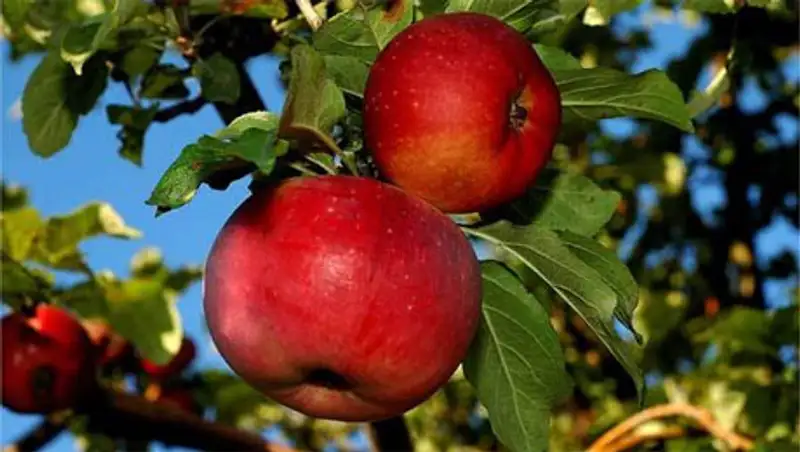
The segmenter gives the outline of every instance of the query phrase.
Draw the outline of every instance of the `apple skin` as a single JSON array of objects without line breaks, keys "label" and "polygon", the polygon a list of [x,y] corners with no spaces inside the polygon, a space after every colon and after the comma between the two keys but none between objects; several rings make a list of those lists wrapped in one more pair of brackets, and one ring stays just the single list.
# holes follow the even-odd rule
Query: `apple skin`
[{"label": "apple skin", "polygon": [[10,410],[20,413],[38,413],[43,414],[75,407],[86,397],[90,390],[96,387],[94,353],[90,340],[80,322],[68,312],[58,307],[40,304],[34,308],[33,316],[29,317],[21,313],[6,314],[0,322],[0,329],[2,337],[2,404]]},{"label": "apple skin", "polygon": [[423,402],[447,381],[465,356],[480,319],[481,281],[479,265],[472,248],[458,227],[447,217],[428,204],[391,185],[373,179],[347,176],[321,176],[289,179],[272,188],[255,193],[234,212],[220,232],[207,259],[204,286],[204,306],[210,333],[222,356],[237,374],[271,399],[313,417],[355,422],[376,420],[398,415]]},{"label": "apple skin", "polygon": [[463,213],[488,210],[511,201],[523,194],[550,159],[561,123],[561,97],[553,78],[525,37],[498,19],[478,13],[451,13],[428,17],[410,26],[394,37],[379,55],[369,74],[364,95],[364,126],[365,142],[383,176],[409,192],[422,198],[447,213]]},{"label": "apple skin", "polygon": [[160,365],[143,358],[141,364],[143,371],[152,378],[161,380],[177,375],[187,368],[189,364],[193,361],[196,355],[196,348],[192,340],[184,338],[177,354],[166,364]]}]

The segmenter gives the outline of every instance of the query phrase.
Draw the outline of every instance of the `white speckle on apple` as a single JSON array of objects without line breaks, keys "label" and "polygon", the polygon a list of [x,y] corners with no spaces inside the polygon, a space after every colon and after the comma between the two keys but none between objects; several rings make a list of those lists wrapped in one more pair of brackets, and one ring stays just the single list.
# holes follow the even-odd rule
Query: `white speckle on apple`
[{"label": "white speckle on apple", "polygon": [[413,305],[409,305],[411,304],[407,305],[407,310],[409,311],[413,310]]},{"label": "white speckle on apple", "polygon": [[393,234],[393,229],[391,228],[387,228],[386,231],[386,233],[390,235]]},{"label": "white speckle on apple", "polygon": [[410,275],[408,274],[404,274],[404,280],[408,281],[410,279]]},{"label": "white speckle on apple", "polygon": [[419,108],[419,102],[416,102],[416,101],[412,103],[413,108]]},{"label": "white speckle on apple", "polygon": [[329,213],[332,213],[336,210],[332,207],[329,207],[325,210]]},{"label": "white speckle on apple", "polygon": [[392,92],[392,96],[396,97],[398,95],[398,91],[397,90],[393,90]]},{"label": "white speckle on apple", "polygon": [[441,248],[442,246],[442,242],[441,240],[437,240],[436,242],[436,246],[437,248]]}]

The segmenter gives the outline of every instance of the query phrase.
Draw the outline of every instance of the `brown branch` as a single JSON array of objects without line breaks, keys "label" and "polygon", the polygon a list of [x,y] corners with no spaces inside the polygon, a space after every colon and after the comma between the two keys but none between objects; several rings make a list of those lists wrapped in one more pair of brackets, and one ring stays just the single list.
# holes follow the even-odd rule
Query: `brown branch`
[{"label": "brown branch", "polygon": [[641,432],[643,433],[632,432],[631,435],[622,438],[608,446],[606,452],[622,452],[630,449],[640,444],[650,441],[660,441],[682,437],[686,436],[686,430],[678,426],[669,426],[659,431],[651,432]]},{"label": "brown branch", "polygon": [[89,421],[89,428],[110,436],[133,441],[157,441],[166,445],[187,447],[202,450],[227,450],[277,452],[297,452],[293,448],[269,443],[260,435],[231,426],[206,420],[196,415],[168,405],[153,403],[140,396],[111,391],[106,391],[95,404],[86,409]]},{"label": "brown branch", "polygon": [[158,111],[154,116],[153,121],[163,123],[168,122],[181,115],[188,114],[192,114],[196,113],[200,110],[207,104],[207,100],[201,96],[196,97],[196,98],[184,101]]},{"label": "brown branch", "polygon": [[379,452],[389,452],[412,451],[414,450],[410,433],[402,416],[398,416],[383,420],[370,423],[372,449]]},{"label": "brown branch", "polygon": [[65,424],[66,418],[62,417],[58,418],[48,418],[15,441],[13,444],[4,447],[3,452],[31,452],[36,451],[45,446],[61,434],[66,428]]},{"label": "brown branch", "polygon": [[717,422],[709,411],[701,408],[684,403],[674,403],[655,406],[644,410],[630,417],[607,432],[599,438],[588,448],[586,452],[608,452],[620,449],[614,448],[614,443],[629,434],[636,428],[645,423],[656,419],[673,416],[684,416],[690,418],[715,437],[726,442],[733,450],[749,450],[753,448],[753,441],[732,431],[728,431]]}]

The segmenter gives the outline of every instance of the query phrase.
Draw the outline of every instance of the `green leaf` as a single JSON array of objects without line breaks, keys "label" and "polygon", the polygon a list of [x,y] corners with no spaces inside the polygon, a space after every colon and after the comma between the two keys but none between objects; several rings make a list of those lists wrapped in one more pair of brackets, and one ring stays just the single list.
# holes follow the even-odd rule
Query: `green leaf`
[{"label": "green leaf", "polygon": [[287,143],[277,139],[277,126],[278,120],[274,115],[264,112],[257,112],[240,117],[229,126],[219,132],[217,137],[207,135],[200,138],[197,143],[187,145],[161,178],[146,203],[157,207],[162,213],[186,204],[194,197],[200,185],[205,182],[209,183],[210,178],[222,172],[233,175],[231,180],[239,178],[251,172],[253,166],[263,174],[271,173],[278,157],[285,154],[288,149]]},{"label": "green leaf", "polygon": [[464,229],[468,234],[486,241],[496,249],[497,260],[523,264],[535,274],[578,313],[623,366],[633,379],[641,397],[643,393],[643,376],[635,357],[635,350],[633,346],[619,338],[614,329],[614,319],[618,304],[617,295],[605,282],[599,272],[574,255],[555,232],[535,225],[524,227],[517,226],[502,221],[480,229]]},{"label": "green leaf", "polygon": [[262,0],[254,1],[222,2],[219,0],[192,0],[189,4],[189,9],[192,15],[218,15],[222,13],[231,13],[246,17],[283,19],[287,17],[288,13],[287,4],[284,0]]},{"label": "green leaf", "polygon": [[108,303],[109,313],[108,319],[115,331],[132,342],[142,356],[158,364],[165,364],[177,354],[183,338],[183,331],[180,315],[175,304],[175,295],[165,290],[161,282],[135,278],[124,281],[100,279],[99,283],[103,290]]},{"label": "green leaf", "polygon": [[334,55],[325,55],[324,60],[326,69],[326,73],[343,92],[361,98],[363,95],[369,73],[369,66],[363,62],[354,57]]},{"label": "green leaf", "polygon": [[369,65],[374,61],[378,54],[398,33],[411,24],[413,17],[413,0],[400,0],[393,3],[388,10],[380,5],[366,11],[362,6],[357,6],[335,16],[325,23],[313,36],[313,47],[324,55],[337,55],[354,57]]},{"label": "green leaf", "polygon": [[121,70],[128,75],[130,80],[132,80],[137,77],[143,75],[156,65],[162,56],[162,52],[146,45],[137,45],[125,53],[120,64]]},{"label": "green leaf", "polygon": [[463,11],[482,13],[498,18],[519,31],[526,31],[537,24],[545,22],[558,15],[560,6],[558,1],[552,0],[451,0],[445,11],[449,13]]},{"label": "green leaf", "polygon": [[158,110],[158,106],[153,106],[149,108],[144,108],[137,106],[110,105],[106,107],[107,115],[110,123],[123,126],[117,137],[121,140],[121,147],[119,151],[120,156],[138,166],[142,166],[142,156],[145,134],[149,126],[155,117]]},{"label": "green leaf", "polygon": [[681,6],[686,9],[709,13],[714,13],[731,14],[736,13],[738,9],[735,2],[730,0],[684,0]]},{"label": "green leaf", "polygon": [[194,65],[192,69],[195,76],[199,78],[202,94],[205,98],[212,102],[220,102],[232,104],[236,102],[240,95],[240,78],[238,70],[235,64],[220,53],[216,53],[206,60],[198,60]]},{"label": "green leaf", "polygon": [[339,148],[330,136],[330,132],[334,124],[344,117],[346,110],[342,91],[327,77],[324,58],[310,47],[305,45],[298,45],[293,48],[291,54],[291,74],[288,92],[281,118],[279,132],[282,139],[316,140],[324,144],[329,149],[335,151]]},{"label": "green leaf", "polygon": [[745,352],[773,355],[777,355],[777,348],[770,343],[771,329],[771,323],[765,311],[753,308],[738,306],[725,311],[710,328],[706,328],[694,335],[693,340],[701,342],[715,344],[721,348],[732,353]]},{"label": "green leaf", "polygon": [[55,54],[48,54],[38,65],[26,83],[22,98],[23,128],[32,151],[41,157],[49,157],[67,145],[78,122],[79,116],[87,114],[95,104],[106,87],[107,77],[107,70],[101,59],[91,59],[85,64],[83,76],[77,76],[68,64]]},{"label": "green leaf", "polygon": [[555,14],[541,14],[537,21],[533,24],[527,34],[532,41],[538,41],[545,37],[550,33],[557,32],[570,24],[570,21],[578,15],[588,4],[588,0],[560,0],[560,5],[559,12]]},{"label": "green leaf", "polygon": [[15,309],[22,307],[25,301],[44,299],[49,296],[54,282],[53,275],[41,269],[28,267],[12,258],[7,254],[0,255],[0,277],[2,281],[0,285],[0,297],[5,304]]},{"label": "green leaf", "polygon": [[578,235],[565,230],[558,235],[570,251],[589,266],[598,272],[603,282],[617,294],[617,304],[615,310],[616,317],[632,332],[638,342],[642,344],[642,337],[635,329],[633,325],[633,314],[638,304],[638,286],[629,269],[618,257],[614,252],[591,238]]},{"label": "green leaf", "polygon": [[535,44],[534,48],[540,58],[544,64],[551,72],[575,69],[582,69],[582,67],[579,60],[561,48],[540,44]]},{"label": "green leaf", "polygon": [[538,225],[549,229],[571,231],[579,235],[593,236],[611,219],[621,198],[617,192],[600,188],[591,180],[582,174],[545,169],[525,195],[511,204],[510,208],[526,222],[534,221]]},{"label": "green leaf", "polygon": [[87,60],[103,47],[107,39],[117,31],[119,27],[129,20],[137,13],[137,9],[143,6],[141,0],[114,0],[112,8],[108,12],[84,19],[82,22],[70,25],[62,39],[60,53],[63,60],[71,64],[76,74],[81,75],[83,66]]},{"label": "green leaf", "polygon": [[48,258],[57,260],[76,251],[80,242],[86,239],[100,235],[126,239],[133,239],[141,237],[141,232],[126,225],[123,219],[108,203],[92,202],[67,215],[49,217],[45,224],[44,229],[38,243],[41,250]]},{"label": "green leaf", "polygon": [[27,14],[31,6],[31,0],[4,0],[2,3],[2,16],[5,23],[7,23],[12,32],[12,34],[22,29],[25,23]]},{"label": "green leaf", "polygon": [[637,7],[641,4],[642,0],[592,0],[589,4],[584,15],[583,24],[590,26],[604,26],[609,24],[611,17],[622,12],[628,11]]},{"label": "green leaf", "polygon": [[29,257],[36,238],[44,223],[37,210],[31,207],[25,207],[16,210],[4,212],[0,216],[0,224],[2,232],[2,241],[3,253],[15,260],[21,262],[25,261]]},{"label": "green leaf", "polygon": [[263,111],[257,111],[244,114],[236,118],[228,125],[214,134],[215,137],[222,140],[229,139],[234,139],[240,137],[245,132],[250,129],[257,129],[269,132],[277,130],[280,118],[274,113]]},{"label": "green leaf", "polygon": [[730,75],[727,67],[723,65],[717,72],[706,88],[702,91],[694,91],[687,106],[692,117],[695,118],[699,116],[714,107],[718,102],[724,93],[728,91],[730,87]]},{"label": "green leaf", "polygon": [[574,123],[580,124],[615,117],[636,117],[664,122],[686,132],[694,132],[690,113],[677,86],[662,71],[650,70],[634,75],[606,68],[576,69],[563,69],[551,68],[560,90],[564,115],[563,124]]},{"label": "green leaf", "polygon": [[166,64],[168,65],[156,65],[146,72],[141,82],[140,95],[142,98],[153,99],[183,99],[189,95],[189,91],[184,83],[185,75],[177,66]]},{"label": "green leaf", "polygon": [[565,369],[565,364],[558,338],[550,323],[548,314],[538,302],[507,269],[494,262],[482,263],[483,299],[481,326],[464,362],[465,376],[476,389],[479,400],[487,408],[492,428],[501,442],[510,449],[516,451],[545,451],[548,445],[550,413],[553,407],[565,399],[571,392],[571,380]]},{"label": "green leaf", "polygon": [[28,193],[24,188],[18,185],[2,181],[0,184],[2,188],[2,199],[0,202],[0,211],[4,212],[19,209],[25,207],[28,203]]}]

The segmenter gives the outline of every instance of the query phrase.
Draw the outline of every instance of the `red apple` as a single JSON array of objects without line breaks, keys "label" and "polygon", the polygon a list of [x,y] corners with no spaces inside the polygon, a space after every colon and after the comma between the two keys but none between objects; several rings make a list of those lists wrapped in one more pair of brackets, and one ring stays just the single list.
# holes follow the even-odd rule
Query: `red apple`
[{"label": "red apple", "polygon": [[276,401],[310,416],[346,421],[367,421],[395,416],[421,403],[446,382],[464,357],[477,328],[480,315],[481,283],[479,265],[468,240],[449,218],[425,202],[394,187],[372,179],[344,176],[287,179],[276,187],[253,194],[233,214],[219,233],[208,258],[204,283],[204,305],[210,333],[223,358],[246,381]]},{"label": "red apple", "polygon": [[146,359],[141,360],[142,368],[146,374],[155,379],[164,379],[179,374],[188,367],[188,366],[194,359],[196,355],[196,349],[194,344],[189,338],[184,338],[177,354],[166,364],[160,365]]},{"label": "red apple", "polygon": [[2,404],[11,410],[21,413],[46,413],[75,407],[95,384],[95,370],[94,355],[91,343],[81,323],[67,311],[57,307],[39,304],[31,318],[19,312],[8,314],[0,322],[2,338]]},{"label": "red apple", "polygon": [[364,97],[364,130],[366,142],[382,174],[405,190],[426,200],[447,213],[463,213],[490,209],[519,197],[531,184],[550,158],[561,123],[561,104],[559,91],[551,75],[525,37],[496,18],[476,13],[454,13],[432,16],[410,26],[396,36],[379,55],[369,74]]}]

